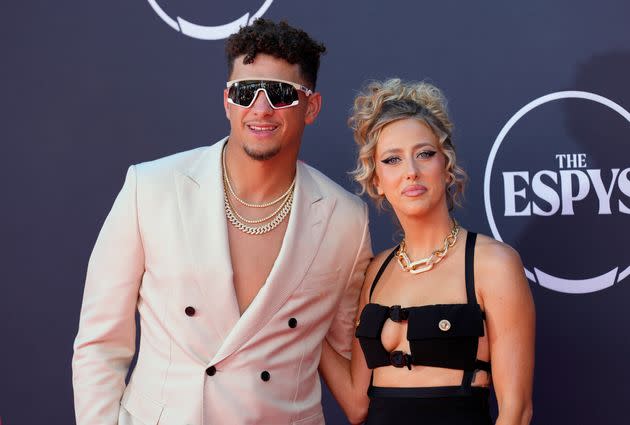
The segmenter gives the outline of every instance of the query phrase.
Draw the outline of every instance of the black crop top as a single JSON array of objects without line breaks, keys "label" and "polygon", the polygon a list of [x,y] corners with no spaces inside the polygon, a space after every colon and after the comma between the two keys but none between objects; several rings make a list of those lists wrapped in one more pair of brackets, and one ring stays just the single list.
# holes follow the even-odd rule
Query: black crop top
[{"label": "black crop top", "polygon": [[[474,285],[474,252],[476,233],[468,232],[465,253],[465,275],[467,299],[467,304],[442,304],[402,308],[398,305],[389,307],[369,302],[362,311],[355,335],[359,341],[369,369],[385,366],[406,367],[410,369],[412,365],[421,365],[465,370],[471,381],[474,370],[484,370],[490,373],[490,364],[476,359],[479,337],[484,336],[484,322],[485,316],[476,300]],[[396,322],[408,320],[407,338],[409,342],[411,353],[407,354],[400,351],[388,353],[381,343],[381,334],[384,323],[388,318]],[[370,300],[375,287],[384,270],[399,248],[395,248],[380,268],[375,278],[370,291]]]}]

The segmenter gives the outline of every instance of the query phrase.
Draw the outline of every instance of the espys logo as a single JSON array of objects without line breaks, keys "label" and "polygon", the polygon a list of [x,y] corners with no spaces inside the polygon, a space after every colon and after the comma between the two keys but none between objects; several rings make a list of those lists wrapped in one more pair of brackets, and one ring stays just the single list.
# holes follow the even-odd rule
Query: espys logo
[{"label": "espys logo", "polygon": [[543,96],[522,107],[504,126],[497,137],[489,155],[484,178],[484,200],[487,217],[494,239],[505,240],[517,248],[522,256],[528,279],[554,291],[576,294],[588,293],[606,289],[630,275],[630,255],[625,247],[630,239],[630,159],[630,113],[618,104],[604,97],[589,92],[565,91]]},{"label": "espys logo", "polygon": [[195,38],[203,40],[217,40],[226,38],[238,31],[240,27],[250,25],[255,19],[263,16],[274,0],[265,0],[254,13],[246,12],[239,18],[227,23],[215,26],[203,25],[191,22],[179,16],[173,18],[158,4],[158,0],[148,0],[148,2],[160,18],[173,29],[186,35]]}]

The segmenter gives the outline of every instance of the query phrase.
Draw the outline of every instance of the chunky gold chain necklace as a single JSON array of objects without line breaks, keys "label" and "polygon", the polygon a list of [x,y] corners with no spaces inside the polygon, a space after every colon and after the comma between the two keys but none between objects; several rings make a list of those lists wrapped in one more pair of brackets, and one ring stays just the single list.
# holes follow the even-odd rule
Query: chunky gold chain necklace
[{"label": "chunky gold chain necklace", "polygon": [[227,188],[230,194],[241,204],[248,207],[253,208],[265,208],[276,204],[288,197],[288,196],[292,191],[295,185],[296,179],[295,175],[291,184],[287,190],[279,197],[274,200],[264,203],[257,204],[248,202],[240,198],[235,192],[231,184],[227,171],[225,156],[225,146],[222,153],[222,161],[224,181]]},{"label": "chunky gold chain necklace", "polygon": [[457,242],[457,238],[460,228],[457,222],[453,218],[453,226],[450,233],[446,237],[441,249],[434,250],[432,254],[428,257],[420,259],[415,261],[411,261],[406,251],[406,244],[404,238],[396,254],[398,263],[404,271],[413,274],[417,274],[431,270],[435,264],[439,263],[447,254],[448,250]]},{"label": "chunky gold chain necklace", "polygon": [[244,217],[240,214],[236,210],[230,201],[228,195],[226,198],[228,202],[228,206],[229,208],[239,221],[249,224],[259,224],[267,221],[273,218],[277,215],[283,210],[287,203],[292,202],[293,194],[292,192],[280,205],[279,207],[275,209],[272,213],[264,217],[257,219],[248,219]]},{"label": "chunky gold chain necklace", "polygon": [[273,219],[272,221],[260,226],[251,226],[245,223],[241,222],[235,213],[237,212],[232,209],[226,190],[224,192],[224,203],[226,215],[227,218],[234,227],[243,232],[252,235],[261,235],[269,232],[277,227],[281,223],[282,223],[291,210],[293,199],[293,193],[289,194],[287,201],[277,215]]},{"label": "chunky gold chain necklace", "polygon": [[[227,219],[237,229],[247,234],[254,235],[261,235],[271,231],[281,224],[291,211],[294,196],[295,178],[288,191],[278,199],[264,204],[250,204],[246,203],[236,196],[232,189],[229,180],[225,160],[225,152],[222,153],[222,168],[224,184],[224,207]],[[248,219],[240,215],[233,207],[229,198],[228,191],[240,202],[245,205],[256,208],[260,208],[273,205],[283,200],[282,204],[273,212],[268,216],[258,219]],[[269,220],[272,220],[265,224],[258,226],[253,226],[250,224],[259,224]]]}]

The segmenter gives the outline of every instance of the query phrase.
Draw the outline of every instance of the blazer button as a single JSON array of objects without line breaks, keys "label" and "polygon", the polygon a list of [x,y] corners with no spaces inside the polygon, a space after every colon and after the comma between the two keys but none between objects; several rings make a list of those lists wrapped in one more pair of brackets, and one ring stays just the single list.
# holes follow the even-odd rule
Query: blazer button
[{"label": "blazer button", "polygon": [[290,318],[288,322],[288,326],[291,328],[295,328],[297,325],[297,319],[293,318]]},{"label": "blazer button", "polygon": [[270,373],[267,371],[263,371],[261,374],[261,379],[266,382],[270,380]]},{"label": "blazer button", "polygon": [[188,316],[194,316],[196,312],[195,308],[191,306],[189,306],[185,308],[185,314]]},{"label": "blazer button", "polygon": [[206,369],[206,374],[209,376],[214,376],[216,372],[216,368],[215,366],[211,366]]}]

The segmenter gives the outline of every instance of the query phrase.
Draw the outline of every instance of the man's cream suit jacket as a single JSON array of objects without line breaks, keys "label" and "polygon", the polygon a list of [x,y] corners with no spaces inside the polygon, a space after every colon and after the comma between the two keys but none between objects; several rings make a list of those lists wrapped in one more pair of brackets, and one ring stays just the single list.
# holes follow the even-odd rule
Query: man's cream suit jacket
[{"label": "man's cream suit jacket", "polygon": [[[284,424],[319,425],[324,423],[320,398],[320,382],[317,370],[323,338],[348,358],[357,304],[365,269],[372,254],[366,205],[310,166],[298,162],[295,198],[281,250],[268,278],[249,308],[240,316],[232,281],[221,171],[221,151],[226,139],[216,144],[130,167],[124,184],[100,233],[89,262],[78,334],[75,341],[72,365],[77,425],[193,425]],[[135,309],[139,312],[141,332],[138,360],[127,387],[124,380],[135,351]],[[265,370],[270,380],[260,379]]]}]

